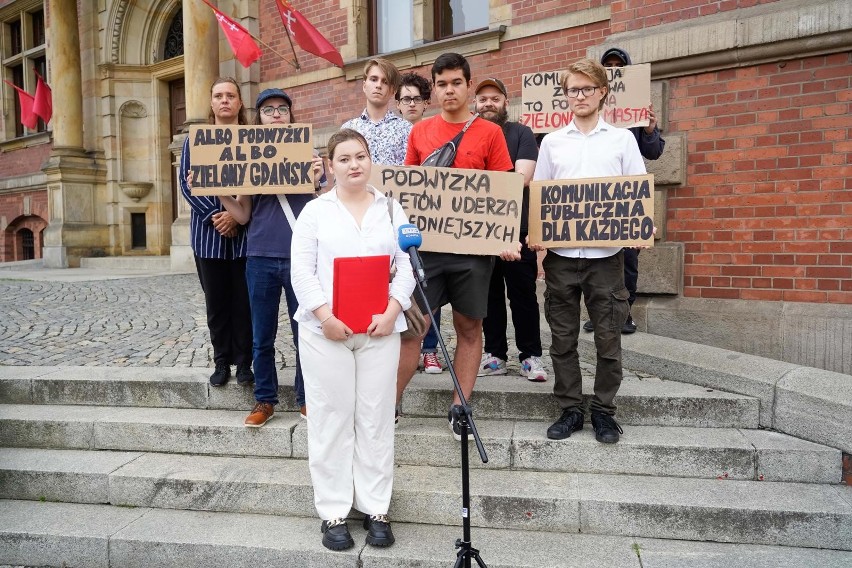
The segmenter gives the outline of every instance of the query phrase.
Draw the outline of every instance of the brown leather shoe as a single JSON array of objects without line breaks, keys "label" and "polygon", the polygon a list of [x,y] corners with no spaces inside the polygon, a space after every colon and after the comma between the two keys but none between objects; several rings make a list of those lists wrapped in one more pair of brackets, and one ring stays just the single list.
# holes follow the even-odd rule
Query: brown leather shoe
[{"label": "brown leather shoe", "polygon": [[246,427],[260,427],[273,417],[274,412],[274,408],[271,403],[261,402],[257,402],[250,413],[246,418],[244,423]]},{"label": "brown leather shoe", "polygon": [[302,405],[299,410],[301,418],[306,420],[307,418],[307,413],[306,406],[304,405]]}]

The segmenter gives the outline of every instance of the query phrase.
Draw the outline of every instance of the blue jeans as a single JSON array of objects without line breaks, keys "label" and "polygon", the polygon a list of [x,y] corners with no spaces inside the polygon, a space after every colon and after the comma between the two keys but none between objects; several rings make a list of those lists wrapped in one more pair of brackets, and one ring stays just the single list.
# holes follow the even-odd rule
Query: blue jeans
[{"label": "blue jeans", "polygon": [[437,335],[440,329],[441,310],[439,308],[435,314],[435,319],[437,327],[430,324],[428,331],[424,338],[421,353],[437,353],[438,340]]},{"label": "blue jeans", "polygon": [[277,334],[279,309],[282,287],[284,291],[296,353],[296,368],[294,388],[297,407],[305,404],[304,384],[298,350],[298,327],[293,317],[298,307],[297,299],[290,282],[290,258],[258,257],[249,256],[245,270],[252,316],[254,373],[255,377],[254,395],[257,402],[278,403],[278,380],[275,362],[275,341]]}]

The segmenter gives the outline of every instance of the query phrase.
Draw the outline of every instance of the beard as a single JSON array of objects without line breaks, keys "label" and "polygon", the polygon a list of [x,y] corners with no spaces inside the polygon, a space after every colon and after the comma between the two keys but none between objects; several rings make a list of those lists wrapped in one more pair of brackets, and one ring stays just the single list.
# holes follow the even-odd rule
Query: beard
[{"label": "beard", "polygon": [[[490,110],[486,110],[480,111],[481,116],[485,119],[498,125],[502,127],[508,120],[508,110],[505,106],[501,109],[496,111]],[[489,116],[485,116],[482,114],[487,112]]]}]

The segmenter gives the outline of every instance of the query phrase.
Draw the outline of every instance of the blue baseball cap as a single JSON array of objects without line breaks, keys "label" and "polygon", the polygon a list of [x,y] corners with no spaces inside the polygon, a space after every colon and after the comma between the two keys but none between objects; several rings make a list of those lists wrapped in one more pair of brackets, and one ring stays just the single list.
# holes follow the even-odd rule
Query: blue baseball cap
[{"label": "blue baseball cap", "polygon": [[276,88],[270,88],[262,91],[257,98],[255,108],[259,109],[265,101],[271,98],[281,98],[285,100],[288,106],[292,106],[292,100],[286,93],[284,90]]}]

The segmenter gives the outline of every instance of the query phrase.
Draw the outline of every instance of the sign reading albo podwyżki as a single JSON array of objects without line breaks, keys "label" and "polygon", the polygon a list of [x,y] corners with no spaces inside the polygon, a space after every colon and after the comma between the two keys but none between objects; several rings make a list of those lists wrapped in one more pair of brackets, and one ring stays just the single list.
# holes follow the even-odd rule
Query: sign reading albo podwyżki
[{"label": "sign reading albo podwy\u017cki", "polygon": [[305,193],[314,193],[312,165],[311,124],[283,124],[278,125],[192,125],[189,132],[190,148],[190,179],[192,195],[223,195]]},{"label": "sign reading albo podwy\u017cki", "polygon": [[[648,108],[650,104],[650,64],[630,65],[632,66],[606,68],[609,82],[609,88],[601,114],[604,121],[617,127],[647,126],[649,121]],[[573,118],[568,99],[562,89],[560,79],[564,71],[549,71],[522,75],[522,108],[519,122],[530,127],[535,133],[547,133],[567,126]]]},{"label": "sign reading albo podwy\u017cki", "polygon": [[654,241],[654,179],[652,174],[637,176],[624,176],[567,180],[532,181],[530,185],[530,204],[529,237],[530,244],[539,244],[546,248],[617,247],[652,246]]},{"label": "sign reading albo podwy\u017cki", "polygon": [[412,223],[422,232],[423,240],[422,251],[480,255],[496,255],[520,241],[520,221],[523,190],[523,176],[517,173],[415,166],[408,167],[382,166],[373,164],[370,183],[400,203]]}]

